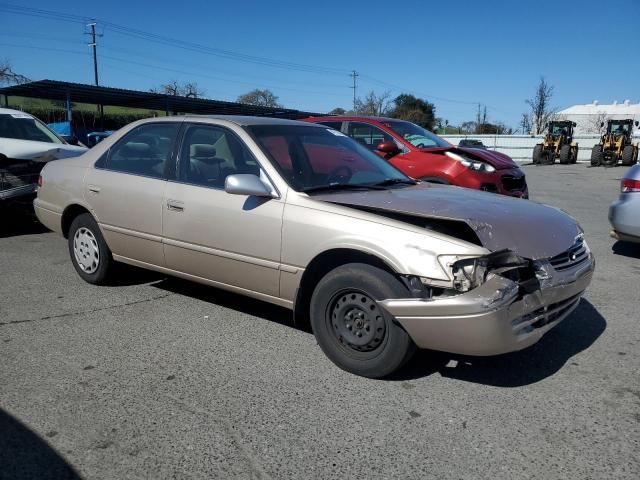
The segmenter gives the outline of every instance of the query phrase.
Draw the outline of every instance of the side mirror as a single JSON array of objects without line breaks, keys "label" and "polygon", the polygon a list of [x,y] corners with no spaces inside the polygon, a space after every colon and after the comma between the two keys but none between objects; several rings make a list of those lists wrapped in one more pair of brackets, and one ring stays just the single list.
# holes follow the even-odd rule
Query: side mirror
[{"label": "side mirror", "polygon": [[234,174],[227,176],[225,183],[225,191],[230,194],[243,195],[261,197],[272,197],[270,190],[260,179],[258,176],[251,174]]},{"label": "side mirror", "polygon": [[387,142],[382,142],[378,144],[375,148],[377,151],[382,153],[386,155],[393,155],[398,154],[400,150],[396,144],[392,141],[385,141]]}]

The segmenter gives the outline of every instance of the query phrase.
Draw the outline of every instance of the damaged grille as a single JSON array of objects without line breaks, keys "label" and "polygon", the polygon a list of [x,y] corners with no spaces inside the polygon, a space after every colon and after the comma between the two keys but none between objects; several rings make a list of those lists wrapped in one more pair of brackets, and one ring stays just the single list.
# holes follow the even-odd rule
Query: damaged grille
[{"label": "damaged grille", "polygon": [[582,238],[578,238],[572,247],[566,251],[556,256],[549,259],[550,263],[556,271],[561,271],[566,270],[578,265],[587,260],[588,256],[586,247]]},{"label": "damaged grille", "polygon": [[582,292],[567,299],[538,309],[513,321],[512,324],[515,335],[525,334],[554,322],[560,318],[577,305],[582,295]]},{"label": "damaged grille", "polygon": [[508,191],[520,191],[525,189],[526,185],[525,176],[519,176],[519,177],[508,175],[503,175],[501,178],[502,184],[504,189]]}]

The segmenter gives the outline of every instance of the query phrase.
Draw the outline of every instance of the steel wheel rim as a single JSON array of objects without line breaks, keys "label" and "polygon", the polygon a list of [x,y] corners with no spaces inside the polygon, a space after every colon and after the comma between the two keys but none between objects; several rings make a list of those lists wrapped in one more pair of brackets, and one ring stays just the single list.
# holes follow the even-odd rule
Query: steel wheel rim
[{"label": "steel wheel rim", "polygon": [[100,255],[98,243],[94,234],[87,227],[81,227],[74,233],[73,246],[74,254],[76,262],[82,271],[89,274],[93,273],[99,268]]},{"label": "steel wheel rim", "polygon": [[386,338],[387,331],[383,313],[375,300],[363,292],[355,290],[346,290],[337,293],[332,297],[327,310],[327,325],[335,341],[343,348],[353,352],[368,353],[377,350]]}]

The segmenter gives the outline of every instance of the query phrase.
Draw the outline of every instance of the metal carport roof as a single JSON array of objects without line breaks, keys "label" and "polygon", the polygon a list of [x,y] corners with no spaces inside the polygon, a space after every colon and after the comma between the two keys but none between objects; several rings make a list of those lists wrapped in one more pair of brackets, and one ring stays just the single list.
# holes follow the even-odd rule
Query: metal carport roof
[{"label": "metal carport roof", "polygon": [[7,96],[16,96],[102,105],[106,105],[165,111],[167,113],[222,114],[265,116],[281,118],[297,119],[320,114],[291,109],[264,107],[216,100],[175,96],[157,93],[50,80],[41,80],[0,88],[0,94]]}]

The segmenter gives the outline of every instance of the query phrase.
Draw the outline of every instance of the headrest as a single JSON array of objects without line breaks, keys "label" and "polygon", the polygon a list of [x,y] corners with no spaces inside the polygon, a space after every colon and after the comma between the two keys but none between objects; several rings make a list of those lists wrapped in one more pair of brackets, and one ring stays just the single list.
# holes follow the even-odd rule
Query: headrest
[{"label": "headrest", "polygon": [[130,142],[125,145],[126,151],[128,155],[137,156],[146,156],[150,155],[151,151],[150,145],[146,143],[136,142]]},{"label": "headrest", "polygon": [[192,144],[190,147],[190,158],[208,158],[216,156],[216,150],[214,146],[210,144]]}]

